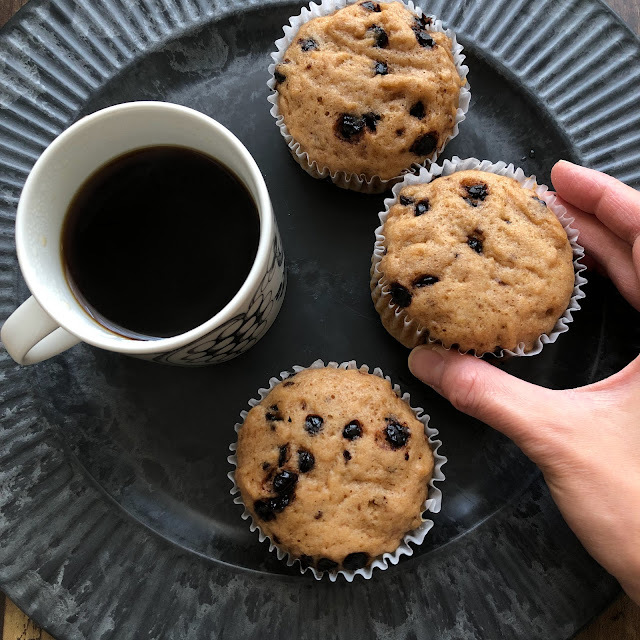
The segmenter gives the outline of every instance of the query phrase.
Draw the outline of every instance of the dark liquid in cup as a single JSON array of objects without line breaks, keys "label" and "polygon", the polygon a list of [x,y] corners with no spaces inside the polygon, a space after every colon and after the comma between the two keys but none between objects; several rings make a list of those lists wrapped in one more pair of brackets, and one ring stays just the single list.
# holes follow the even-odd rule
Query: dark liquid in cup
[{"label": "dark liquid in cup", "polygon": [[68,210],[62,233],[62,257],[69,283],[77,299],[97,322],[118,334],[137,339],[156,339],[181,334],[209,320],[229,302],[244,283],[255,259],[259,240],[260,224],[256,204],[244,184],[227,168],[206,155],[190,149],[174,146],[156,146],[136,150],[112,160],[89,177],[76,194]]}]

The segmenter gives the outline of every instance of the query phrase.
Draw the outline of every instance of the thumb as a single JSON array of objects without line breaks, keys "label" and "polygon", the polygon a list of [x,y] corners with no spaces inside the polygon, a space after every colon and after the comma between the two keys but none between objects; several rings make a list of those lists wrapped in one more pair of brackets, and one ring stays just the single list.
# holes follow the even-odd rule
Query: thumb
[{"label": "thumb", "polygon": [[564,414],[562,393],[531,384],[514,377],[478,358],[438,346],[421,345],[413,350],[409,357],[409,368],[413,374],[451,402],[455,408],[480,420],[505,434],[526,450],[531,438],[541,431],[541,419],[549,423],[549,411],[556,417]]}]

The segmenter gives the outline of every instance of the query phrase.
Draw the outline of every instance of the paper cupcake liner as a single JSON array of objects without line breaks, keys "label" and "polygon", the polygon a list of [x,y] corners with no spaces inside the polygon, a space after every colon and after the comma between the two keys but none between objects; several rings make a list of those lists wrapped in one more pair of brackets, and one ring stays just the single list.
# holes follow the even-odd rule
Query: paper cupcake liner
[{"label": "paper cupcake liner", "polygon": [[[388,215],[390,207],[396,202],[399,193],[406,185],[429,183],[434,177],[447,176],[459,171],[468,170],[478,170],[514,178],[524,187],[531,189],[544,201],[560,222],[565,230],[573,251],[573,260],[575,276],[573,293],[567,308],[550,333],[541,335],[531,350],[525,352],[525,343],[520,343],[515,350],[503,349],[493,354],[497,357],[512,356],[532,356],[540,353],[544,345],[555,342],[560,334],[568,331],[569,325],[573,320],[573,313],[581,308],[579,302],[585,295],[581,288],[588,281],[581,274],[586,268],[580,261],[584,256],[584,249],[577,243],[578,231],[570,226],[575,220],[568,215],[566,208],[558,204],[555,194],[545,185],[538,185],[535,176],[526,176],[523,170],[505,162],[492,163],[486,160],[482,161],[474,158],[462,159],[456,156],[451,160],[445,160],[442,165],[432,164],[429,169],[423,168],[418,175],[408,175],[392,189],[393,196],[384,200],[385,210],[379,213],[380,225],[375,231],[376,239],[372,258],[371,275],[372,296],[375,306],[383,321],[385,328],[404,345],[410,348],[425,343],[440,343],[440,341],[428,337],[427,329],[416,320],[409,317],[406,311],[392,304],[391,295],[379,266],[384,253],[384,240],[383,227]],[[473,354],[480,358],[486,354]]]},{"label": "paper cupcake liner", "polygon": [[[284,36],[275,42],[276,50],[271,55],[274,62],[269,65],[270,80],[266,83],[272,92],[267,99],[272,105],[270,112],[274,119],[293,157],[308,174],[317,179],[330,178],[333,183],[342,188],[370,194],[383,192],[400,180],[404,175],[418,170],[430,162],[434,162],[450,141],[458,135],[460,123],[465,120],[471,97],[469,81],[461,88],[453,132],[423,163],[415,163],[403,171],[399,176],[389,179],[382,179],[378,176],[367,177],[363,174],[348,173],[343,171],[331,172],[328,167],[320,167],[317,162],[312,160],[290,133],[279,110],[276,83],[273,76],[276,66],[282,62],[286,51],[293,41],[302,25],[314,18],[329,15],[338,10],[361,0],[324,0],[320,4],[310,3],[308,8],[304,7],[299,15],[289,18],[289,25],[283,26]],[[435,18],[432,24],[424,28],[430,32],[442,32],[450,38],[455,65],[461,78],[466,80],[469,69],[464,63],[463,47],[457,41],[455,33],[450,29],[445,29],[441,21]],[[382,3],[397,1],[402,4],[419,18],[423,15],[422,9],[414,5],[413,0],[375,0]]]},{"label": "paper cupcake liner", "polygon": [[[331,572],[318,571],[315,567],[302,567],[299,560],[293,557],[286,551],[277,546],[262,530],[244,504],[240,491],[235,480],[235,470],[238,466],[236,453],[237,443],[232,443],[229,448],[232,453],[226,460],[235,468],[227,474],[233,485],[229,493],[234,496],[234,503],[243,506],[242,520],[250,520],[250,531],[258,531],[259,542],[269,539],[269,552],[275,552],[279,560],[285,560],[288,567],[298,562],[302,574],[309,570],[318,581],[326,573],[333,583],[337,580],[338,575],[342,575],[348,582],[352,582],[357,574],[366,579],[371,578],[374,569],[385,569],[398,563],[401,556],[412,556],[414,551],[410,544],[421,545],[434,522],[423,517],[420,527],[406,533],[399,547],[393,553],[386,553],[374,559],[369,566],[354,571],[342,570]],[[441,467],[447,462],[447,458],[438,452],[442,442],[436,438],[439,432],[428,425],[430,417],[419,407],[411,407],[409,393],[403,393],[398,385],[393,384],[389,376],[385,376],[380,368],[375,368],[371,373],[368,365],[358,366],[355,361],[341,363],[329,362],[326,366],[322,360],[317,360],[308,367],[293,366],[293,372],[297,373],[306,369],[334,368],[356,370],[361,370],[387,380],[392,384],[393,391],[410,407],[416,417],[423,425],[434,456],[434,469],[430,480],[427,498],[422,508],[422,513],[427,512],[437,513],[441,510],[442,492],[433,482],[442,482],[445,478]],[[249,400],[248,404],[252,408],[261,402],[275,386],[293,374],[289,371],[282,371],[279,378],[275,377],[270,378],[268,388],[261,388],[257,390],[258,397]],[[240,413],[243,422],[234,424],[236,433],[241,429],[249,411],[245,410]]]}]

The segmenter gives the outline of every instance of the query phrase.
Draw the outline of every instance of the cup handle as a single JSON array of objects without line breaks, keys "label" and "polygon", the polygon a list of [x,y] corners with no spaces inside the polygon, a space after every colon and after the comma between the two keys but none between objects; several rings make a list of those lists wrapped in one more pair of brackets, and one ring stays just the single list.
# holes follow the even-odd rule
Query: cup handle
[{"label": "cup handle", "polygon": [[80,339],[60,327],[42,308],[33,296],[16,309],[3,325],[0,334],[0,338],[9,354],[18,364],[25,365],[34,364],[52,357],[68,349],[81,341]]}]

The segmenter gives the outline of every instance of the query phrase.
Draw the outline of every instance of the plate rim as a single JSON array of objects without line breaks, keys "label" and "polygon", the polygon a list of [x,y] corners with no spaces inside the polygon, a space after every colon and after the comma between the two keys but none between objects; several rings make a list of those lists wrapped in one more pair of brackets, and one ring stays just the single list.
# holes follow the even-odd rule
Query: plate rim
[{"label": "plate rim", "polygon": [[[0,584],[10,598],[19,606],[28,612],[30,616],[45,628],[52,630],[62,640],[63,637],[85,637],[75,625],[77,621],[56,621],[52,624],[50,619],[45,618],[46,611],[42,608],[40,600],[35,596],[33,600],[27,602],[21,594],[29,592],[13,590],[17,597],[12,596],[12,586],[15,582],[7,579],[7,573],[3,573],[4,567],[0,566]],[[80,8],[80,0],[30,0],[30,2],[14,15],[0,31],[0,53],[13,31],[22,29],[23,25],[37,15],[42,18],[47,15],[47,11],[57,10],[64,14],[64,7]],[[224,0],[217,6],[223,13],[215,18],[213,12],[203,14],[190,25],[182,25],[177,32],[170,32],[163,38],[158,38],[151,46],[157,46],[160,42],[168,40],[192,29],[197,29],[199,25],[209,22],[213,22],[223,19],[235,11],[255,10],[271,5],[294,4],[288,1],[276,0],[261,3],[257,0],[251,0],[244,3],[240,0]],[[51,458],[59,462],[61,467],[67,465],[74,468],[69,483],[63,486],[68,487],[73,480],[79,474],[84,477],[82,471],[76,467],[83,468],[80,462],[74,458],[69,465],[70,453],[66,444],[53,433],[47,433],[43,436],[36,430],[30,443],[37,440],[38,445],[46,446]],[[622,26],[627,36],[631,35],[636,45],[638,51],[640,51],[640,39],[622,19],[618,14],[605,4],[603,0],[567,0],[564,4],[590,4],[598,7],[605,12],[618,28]],[[546,515],[554,521],[558,516],[557,512],[543,486],[538,482],[531,486],[522,496],[526,496],[532,492],[540,492],[539,502]],[[10,379],[21,376],[25,378],[30,377],[10,362],[4,353],[0,360],[0,371],[5,377]],[[10,218],[13,202],[6,199],[0,203],[0,212],[4,213],[4,217],[0,216],[4,228],[8,222],[7,213]],[[2,162],[0,166],[0,184],[9,184],[13,191],[19,190],[19,180],[18,185],[6,180],[6,163]],[[78,501],[86,501],[87,508],[92,508],[93,503],[103,499],[87,496],[79,489]],[[199,0],[185,0],[184,4],[192,8],[204,6]],[[113,8],[119,6],[114,0],[102,0],[101,6]],[[143,532],[143,539],[150,539],[161,535],[150,530]],[[108,63],[110,54],[113,61],[118,62],[118,52],[103,53]],[[297,577],[280,576],[285,582],[298,581]],[[5,88],[6,76],[0,75],[0,89]],[[164,544],[173,545],[165,539],[156,542],[161,548]],[[182,554],[182,549],[172,549],[174,557]],[[523,4],[520,0],[510,4],[517,7]],[[463,3],[459,1],[450,4],[455,5],[453,10]],[[619,592],[619,588],[614,590],[613,597]],[[139,527],[141,523],[135,522],[134,527]],[[640,178],[640,162],[637,170]],[[111,507],[107,505],[106,510],[110,512]],[[517,504],[509,507],[517,508]],[[464,30],[457,33],[465,34]],[[0,297],[5,297],[5,291]],[[113,504],[119,504],[114,499]],[[82,619],[79,614],[78,620]],[[5,400],[1,395],[0,399]],[[61,453],[65,454],[60,458]],[[267,105],[265,100],[265,110]]]}]

